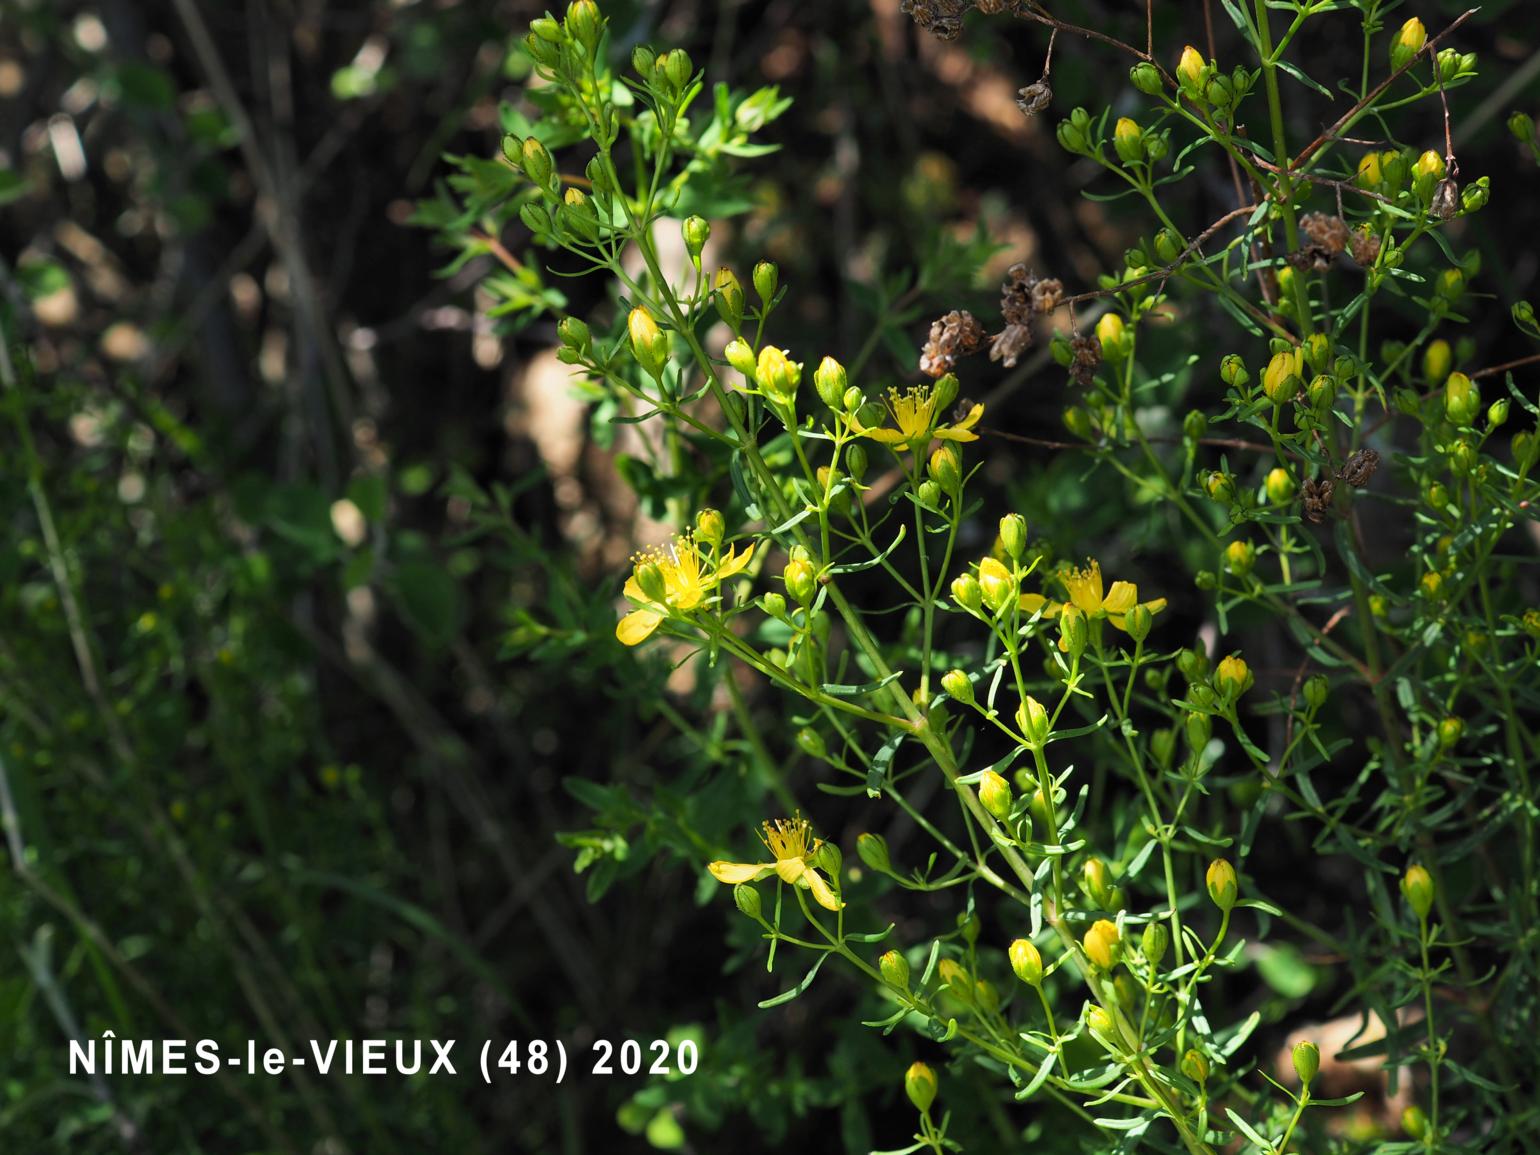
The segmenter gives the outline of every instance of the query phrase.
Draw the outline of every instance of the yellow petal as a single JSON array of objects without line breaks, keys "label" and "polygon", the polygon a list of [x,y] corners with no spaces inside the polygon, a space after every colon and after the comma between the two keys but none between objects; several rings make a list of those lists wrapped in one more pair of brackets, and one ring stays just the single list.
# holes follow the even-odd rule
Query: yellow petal
[{"label": "yellow petal", "polygon": [[969,429],[978,422],[984,410],[984,405],[976,402],[970,409],[967,415],[960,421],[953,424],[950,428],[954,430],[965,430]]},{"label": "yellow petal", "polygon": [[701,586],[695,582],[680,590],[678,594],[671,599],[674,607],[682,611],[688,611],[697,608],[703,599],[704,592]]},{"label": "yellow petal", "polygon": [[1124,614],[1137,603],[1137,588],[1135,584],[1124,581],[1115,581],[1105,597],[1103,605],[1108,614]]},{"label": "yellow petal", "polygon": [[708,871],[719,881],[731,885],[751,882],[759,879],[772,868],[761,864],[737,863],[722,861],[715,861],[708,864]]},{"label": "yellow petal", "polygon": [[636,603],[647,604],[651,601],[642,590],[634,575],[627,578],[623,588],[623,595]]},{"label": "yellow petal", "polygon": [[1159,598],[1143,603],[1143,606],[1150,612],[1152,616],[1162,611],[1167,606],[1167,599],[1163,598]]},{"label": "yellow petal", "polygon": [[778,859],[774,866],[774,870],[781,879],[788,883],[795,883],[807,873],[812,873],[801,858],[791,858],[787,859]]},{"label": "yellow petal", "polygon": [[839,911],[843,905],[833,892],[830,886],[816,870],[808,867],[803,876],[815,900],[822,906],[831,911]]},{"label": "yellow petal", "polygon": [[906,435],[897,430],[884,427],[883,428],[861,429],[860,433],[866,437],[888,445],[896,445],[906,443],[909,439]]},{"label": "yellow petal", "polygon": [[750,563],[757,549],[757,543],[752,543],[742,555],[738,555],[734,549],[730,549],[717,568],[714,574],[719,582],[735,575],[745,569]]},{"label": "yellow petal", "polygon": [[970,442],[978,439],[978,435],[970,432],[964,427],[957,426],[955,427],[944,427],[934,431],[934,435],[938,440],[957,442]]},{"label": "yellow petal", "polygon": [[663,619],[662,615],[650,610],[637,610],[625,615],[616,625],[616,636],[621,643],[628,646],[635,646],[647,639]]}]

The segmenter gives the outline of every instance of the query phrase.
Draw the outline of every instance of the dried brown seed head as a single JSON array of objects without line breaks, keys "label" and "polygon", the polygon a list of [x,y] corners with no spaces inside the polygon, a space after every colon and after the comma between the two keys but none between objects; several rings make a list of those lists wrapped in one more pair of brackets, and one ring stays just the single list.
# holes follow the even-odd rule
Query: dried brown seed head
[{"label": "dried brown seed head", "polygon": [[1339,471],[1338,478],[1354,488],[1361,488],[1365,486],[1379,467],[1380,457],[1377,451],[1370,449],[1360,449],[1350,456]]},{"label": "dried brown seed head", "polygon": [[[1053,92],[1046,80],[1040,80],[1019,90],[1017,104],[1025,116],[1034,116],[1046,110],[1052,102]],[[979,10],[984,11],[981,4]]]},{"label": "dried brown seed head", "polygon": [[1099,339],[1093,334],[1082,334],[1076,333],[1071,340],[1072,361],[1069,370],[1071,377],[1078,385],[1085,386],[1090,385],[1102,361],[1102,348]]},{"label": "dried brown seed head", "polygon": [[983,326],[967,311],[954,310],[932,323],[928,342],[921,351],[920,365],[921,371],[932,377],[939,377],[954,370],[958,360],[979,350],[987,339],[987,334]]},{"label": "dried brown seed head", "polygon": [[1306,479],[1301,488],[1301,499],[1305,518],[1313,523],[1321,523],[1331,506],[1335,490],[1334,482],[1329,477],[1318,481]]},{"label": "dried brown seed head", "polygon": [[1381,246],[1380,240],[1365,227],[1354,231],[1349,241],[1352,258],[1359,266],[1367,268],[1376,262]]},{"label": "dried brown seed head", "polygon": [[920,28],[943,40],[955,40],[961,33],[964,13],[972,6],[971,0],[901,0],[900,11],[911,17]]},{"label": "dried brown seed head", "polygon": [[1008,324],[1004,330],[993,338],[989,353],[991,362],[999,362],[1006,368],[1014,368],[1019,358],[1032,344],[1032,332],[1028,324]]},{"label": "dried brown seed head", "polygon": [[1031,304],[1034,312],[1041,315],[1051,313],[1059,307],[1064,297],[1064,287],[1061,281],[1056,278],[1044,278],[1036,282],[1032,287],[1030,295]]}]

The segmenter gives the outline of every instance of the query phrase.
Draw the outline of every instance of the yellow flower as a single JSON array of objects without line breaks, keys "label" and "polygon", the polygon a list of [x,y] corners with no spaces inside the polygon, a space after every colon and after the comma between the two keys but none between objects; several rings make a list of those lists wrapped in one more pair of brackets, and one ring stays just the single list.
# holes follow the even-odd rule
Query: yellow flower
[{"label": "yellow flower", "polygon": [[[1164,609],[1167,603],[1163,597],[1140,604],[1136,584],[1125,581],[1115,581],[1105,592],[1098,560],[1090,559],[1084,569],[1072,569],[1061,577],[1068,595],[1068,602],[1090,619],[1106,618],[1119,630],[1125,629],[1126,614],[1137,605],[1141,605],[1152,615]],[[1041,609],[1045,616],[1056,616],[1064,607],[1064,603],[1057,603],[1037,594],[1022,594],[1019,601],[1021,610],[1032,614]]]},{"label": "yellow flower", "polygon": [[822,842],[812,836],[811,823],[797,814],[791,818],[764,822],[761,838],[775,860],[768,863],[738,863],[715,861],[708,864],[708,871],[719,881],[731,886],[758,881],[774,873],[784,882],[808,889],[819,904],[832,912],[841,909],[843,904],[834,894],[827,880],[815,869],[814,862]]},{"label": "yellow flower", "polygon": [[965,416],[954,424],[938,424],[937,410],[942,409],[956,396],[956,378],[949,374],[934,384],[912,386],[902,391],[896,387],[890,389],[886,401],[895,427],[866,427],[854,422],[856,431],[866,437],[891,446],[902,447],[918,452],[927,446],[932,438],[947,441],[972,441],[978,438],[971,430],[983,413],[983,403],[974,403]]},{"label": "yellow flower", "polygon": [[633,557],[633,575],[626,580],[623,593],[638,607],[617,622],[616,637],[627,646],[638,645],[653,633],[661,622],[672,612],[689,612],[699,607],[720,583],[745,569],[752,559],[755,550],[752,545],[741,555],[732,547],[723,555],[703,552],[692,532],[676,536],[667,549],[656,548]]}]

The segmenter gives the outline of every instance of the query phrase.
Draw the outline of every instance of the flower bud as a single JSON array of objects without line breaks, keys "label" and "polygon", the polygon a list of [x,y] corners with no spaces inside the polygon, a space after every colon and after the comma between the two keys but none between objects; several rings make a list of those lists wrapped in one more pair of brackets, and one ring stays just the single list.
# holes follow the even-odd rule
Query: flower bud
[{"label": "flower bud", "polygon": [[1170,943],[1170,932],[1164,923],[1152,922],[1147,924],[1141,938],[1141,950],[1147,962],[1153,967],[1158,967],[1166,954]]},{"label": "flower bud", "polygon": [[1228,913],[1234,906],[1238,896],[1238,879],[1234,868],[1226,859],[1214,859],[1208,868],[1206,874],[1206,886],[1210,898],[1221,911]]},{"label": "flower bud", "polygon": [[1359,187],[1372,190],[1377,188],[1385,183],[1385,178],[1382,158],[1379,153],[1372,152],[1363,156],[1360,161],[1354,178]]},{"label": "flower bud", "polygon": [[1275,404],[1281,404],[1290,400],[1298,393],[1302,385],[1303,354],[1300,349],[1276,353],[1270,360],[1263,377],[1263,392]]},{"label": "flower bud", "polygon": [[830,356],[825,356],[815,370],[813,377],[816,392],[828,407],[837,412],[842,410],[844,396],[848,387],[848,379],[846,371],[840,363]]},{"label": "flower bud", "polygon": [[1164,86],[1158,69],[1148,61],[1141,61],[1130,70],[1130,81],[1137,90],[1147,95],[1156,96],[1163,92]]},{"label": "flower bud", "polygon": [[943,987],[966,1002],[971,1001],[973,990],[973,982],[965,969],[953,959],[943,958],[937,966],[937,974]]},{"label": "flower bud", "polygon": [[1292,1049],[1292,1061],[1294,1069],[1303,1084],[1308,1086],[1315,1077],[1319,1069],[1319,1049],[1315,1043],[1307,1040],[1300,1040]]},{"label": "flower bud", "polygon": [[635,567],[635,577],[639,587],[648,600],[656,604],[665,604],[667,595],[666,583],[661,569],[656,562],[646,561]]},{"label": "flower bud", "polygon": [[778,286],[778,266],[773,262],[766,260],[762,260],[755,265],[752,274],[752,282],[762,302],[769,306],[775,296]]},{"label": "flower bud", "polygon": [[1142,642],[1148,637],[1153,624],[1153,615],[1149,608],[1142,604],[1137,604],[1128,610],[1124,617],[1123,628],[1133,641],[1137,643]]},{"label": "flower bud", "polygon": [[888,950],[878,960],[879,971],[886,982],[902,991],[909,990],[910,974],[910,967],[903,955],[898,950]]},{"label": "flower bud", "polygon": [[753,886],[746,884],[737,884],[732,891],[735,903],[740,911],[752,919],[759,919],[761,911],[761,901],[759,893]]},{"label": "flower bud", "polygon": [[1211,471],[1204,480],[1204,488],[1211,500],[1221,504],[1228,504],[1233,502],[1235,494],[1233,482],[1227,474],[1219,471]]},{"label": "flower bud", "polygon": [[1463,734],[1464,724],[1460,718],[1452,716],[1442,719],[1439,723],[1437,729],[1438,746],[1440,750],[1448,750],[1457,745]]},{"label": "flower bud", "polygon": [[683,93],[693,75],[693,63],[687,52],[682,49],[674,49],[659,57],[658,62],[670,86],[676,94]]},{"label": "flower bud", "polygon": [[890,869],[890,859],[889,852],[885,839],[880,835],[868,832],[859,835],[857,839],[857,855],[869,868],[880,873],[887,873]]},{"label": "flower bud", "polygon": [[1226,385],[1238,388],[1244,387],[1249,381],[1249,373],[1245,366],[1243,358],[1237,354],[1232,353],[1225,356],[1222,360],[1220,370],[1221,379]]},{"label": "flower bud", "polygon": [[808,561],[798,558],[792,558],[784,567],[782,575],[788,594],[799,603],[805,606],[810,603],[816,590],[817,582],[815,571]]},{"label": "flower bud", "polygon": [[1490,198],[1490,177],[1482,176],[1463,190],[1461,194],[1460,204],[1461,210],[1467,214],[1478,212],[1486,206]]},{"label": "flower bud", "polygon": [[1099,1005],[1091,1005],[1086,1012],[1086,1021],[1091,1033],[1108,1046],[1115,1046],[1117,1042],[1116,1022],[1111,1013]]},{"label": "flower bud", "polygon": [[586,351],[591,345],[591,333],[587,324],[577,317],[568,316],[563,318],[557,325],[558,335],[564,346],[579,351]]},{"label": "flower bud", "polygon": [[1535,122],[1530,115],[1521,111],[1515,111],[1508,119],[1507,126],[1512,136],[1521,143],[1528,144],[1532,143],[1535,137]]},{"label": "flower bud", "polygon": [[813,727],[803,727],[796,733],[796,743],[803,752],[811,757],[822,758],[827,755],[827,748],[823,738]]},{"label": "flower bud", "polygon": [[681,232],[688,253],[693,262],[699,262],[702,250],[709,237],[711,229],[710,223],[698,215],[693,215],[682,221]]},{"label": "flower bud", "polygon": [[1196,442],[1206,436],[1209,426],[1206,415],[1201,410],[1193,409],[1187,414],[1183,421],[1183,433],[1188,440]]},{"label": "flower bud", "polygon": [[1006,554],[1014,560],[1019,559],[1024,551],[1026,543],[1027,527],[1025,519],[1020,514],[1010,513],[1000,519],[998,527],[1001,544]]},{"label": "flower bud", "polygon": [[1061,611],[1059,618],[1059,649],[1073,658],[1077,658],[1083,653],[1088,642],[1088,623],[1083,611],[1072,605],[1065,605]]},{"label": "flower bud", "polygon": [[1443,384],[1449,375],[1452,367],[1452,348],[1447,340],[1437,339],[1429,344],[1424,352],[1422,365],[1424,378],[1429,385],[1436,386]]},{"label": "flower bud", "polygon": [[645,45],[639,45],[633,49],[631,57],[632,67],[644,81],[650,81],[653,77],[657,56],[653,49]]},{"label": "flower bud", "polygon": [[594,0],[572,0],[567,9],[564,24],[569,35],[580,44],[591,54],[602,32],[603,20]]},{"label": "flower bud", "polygon": [[1254,678],[1245,660],[1238,655],[1230,655],[1220,660],[1216,669],[1214,681],[1215,687],[1228,701],[1232,702],[1250,689],[1254,682]]},{"label": "flower bud", "polygon": [[1179,82],[1191,94],[1198,93],[1205,62],[1201,54],[1193,45],[1187,45],[1181,55],[1176,70]]},{"label": "flower bud", "polygon": [[1435,151],[1430,149],[1421,154],[1412,169],[1413,187],[1420,201],[1425,204],[1430,203],[1434,186],[1445,177],[1446,168],[1444,159]]},{"label": "flower bud", "polygon": [[1487,418],[1489,426],[1494,429],[1506,423],[1510,414],[1510,401],[1506,398],[1501,398],[1491,404],[1487,411]]},{"label": "flower bud", "polygon": [[783,350],[767,345],[759,351],[754,375],[759,387],[771,398],[784,405],[790,405],[795,399],[802,371],[802,364],[790,361]]},{"label": "flower bud", "polygon": [[1013,800],[1011,788],[1004,778],[993,770],[986,770],[978,783],[978,796],[985,810],[998,820],[1003,821],[1008,819]]},{"label": "flower bud", "polygon": [[1326,703],[1329,693],[1329,680],[1324,674],[1318,674],[1308,678],[1303,687],[1303,695],[1308,707],[1314,710],[1320,709]]},{"label": "flower bud", "polygon": [[1209,669],[1209,664],[1207,658],[1199,652],[1189,649],[1183,649],[1177,653],[1176,662],[1178,670],[1189,683],[1196,682],[1205,677]]},{"label": "flower bud", "polygon": [[541,17],[532,21],[529,27],[532,34],[548,44],[559,45],[563,38],[563,28],[556,20],[549,17]]},{"label": "flower bud", "polygon": [[529,137],[522,143],[520,155],[520,164],[530,181],[541,188],[547,188],[551,183],[554,171],[554,161],[546,148],[537,138]]},{"label": "flower bud", "polygon": [[1123,117],[1116,122],[1114,133],[1114,144],[1116,152],[1125,163],[1134,163],[1144,159],[1143,133],[1139,125],[1131,118]]},{"label": "flower bud", "polygon": [[1407,66],[1416,55],[1423,49],[1427,39],[1426,29],[1420,19],[1414,17],[1404,22],[1392,40],[1390,50],[1390,61],[1392,70],[1398,71]]},{"label": "flower bud", "polygon": [[837,845],[832,842],[823,842],[818,847],[815,859],[815,865],[838,882],[843,863],[843,854]]},{"label": "flower bud", "polygon": [[1083,937],[1082,944],[1087,958],[1095,965],[1103,970],[1110,970],[1115,964],[1120,943],[1120,934],[1115,924],[1107,919],[1097,920]]},{"label": "flower bud", "polygon": [[1104,359],[1111,363],[1118,363],[1127,358],[1129,342],[1122,316],[1113,312],[1107,312],[1099,319],[1096,328],[1096,333],[1101,345]]},{"label": "flower bud", "polygon": [[1540,438],[1527,431],[1521,431],[1512,438],[1511,447],[1515,462],[1522,468],[1533,466],[1540,457]]},{"label": "flower bud", "polygon": [[1426,920],[1432,908],[1434,900],[1434,885],[1430,873],[1420,865],[1414,865],[1408,869],[1401,881],[1401,891],[1419,920]]},{"label": "flower bud", "polygon": [[1421,1107],[1414,1105],[1408,1105],[1401,1114],[1401,1126],[1406,1135],[1413,1140],[1420,1141],[1425,1138],[1428,1126],[1428,1117]]},{"label": "flower bud", "polygon": [[717,310],[724,322],[736,333],[741,327],[744,314],[745,300],[741,285],[736,276],[730,268],[724,266],[718,269],[715,275],[713,286]]},{"label": "flower bud", "polygon": [[1210,1072],[1210,1067],[1206,1058],[1197,1049],[1189,1049],[1183,1056],[1179,1066],[1182,1074],[1192,1081],[1201,1085],[1206,1083]]},{"label": "flower bud", "polygon": [[1090,416],[1084,408],[1079,406],[1070,406],[1065,408],[1061,416],[1062,423],[1068,432],[1075,436],[1084,440],[1091,440],[1094,432]]},{"label": "flower bud", "polygon": [[1050,731],[1050,718],[1043,704],[1029,694],[1018,707],[1015,719],[1019,728],[1031,746],[1040,747],[1045,743]]},{"label": "flower bud", "polygon": [[1445,384],[1444,409],[1447,419],[1456,426],[1466,427],[1473,423],[1481,407],[1479,387],[1463,372],[1450,373]]},{"label": "flower bud", "polygon": [[1294,498],[1298,489],[1288,470],[1282,467],[1276,467],[1268,473],[1263,486],[1269,502],[1275,505],[1288,505]]},{"label": "flower bud", "polygon": [[1060,122],[1056,129],[1056,137],[1061,147],[1072,154],[1083,155],[1089,153],[1089,144],[1085,129],[1073,115],[1071,118]]},{"label": "flower bud", "polygon": [[904,1080],[905,1092],[912,1104],[923,1114],[928,1112],[937,1095],[938,1083],[936,1075],[928,1065],[922,1062],[915,1062],[907,1070]]},{"label": "flower bud", "polygon": [[768,592],[760,597],[760,603],[765,612],[771,617],[778,620],[784,620],[786,616],[786,604],[784,596],[777,592]]},{"label": "flower bud", "polygon": [[982,604],[982,589],[978,580],[972,574],[964,573],[954,580],[951,586],[951,591],[954,599],[967,610],[978,612]]},{"label": "flower bud", "polygon": [[983,604],[993,613],[998,613],[1017,598],[1018,586],[1011,572],[996,558],[986,557],[979,564],[977,581],[981,591]]},{"label": "flower bud", "polygon": [[628,329],[633,352],[638,362],[649,375],[660,380],[668,355],[668,338],[663,334],[646,308],[638,307],[631,310],[628,319]]},{"label": "flower bud", "polygon": [[946,442],[932,452],[927,463],[928,476],[944,491],[949,494],[958,492],[962,484],[961,461],[961,451],[955,442]]},{"label": "flower bud", "polygon": [[1015,940],[1009,945],[1007,954],[1012,971],[1021,982],[1033,987],[1040,987],[1043,977],[1043,966],[1040,953],[1033,943],[1024,938]]},{"label": "flower bud", "polygon": [[1115,911],[1116,907],[1117,888],[1112,885],[1106,863],[1100,857],[1092,856],[1085,861],[1081,868],[1081,884],[1086,894],[1100,907],[1110,913]]},{"label": "flower bud", "polygon": [[708,545],[715,547],[721,544],[725,536],[725,519],[719,511],[707,507],[698,512],[696,518],[696,537]]},{"label": "flower bud", "polygon": [[1243,578],[1249,575],[1254,567],[1256,554],[1254,545],[1248,540],[1235,540],[1228,545],[1225,552],[1225,566],[1232,575]]},{"label": "flower bud", "polygon": [[975,691],[971,680],[964,671],[957,669],[952,669],[942,676],[941,683],[943,690],[954,700],[964,704],[972,704],[975,700]]}]

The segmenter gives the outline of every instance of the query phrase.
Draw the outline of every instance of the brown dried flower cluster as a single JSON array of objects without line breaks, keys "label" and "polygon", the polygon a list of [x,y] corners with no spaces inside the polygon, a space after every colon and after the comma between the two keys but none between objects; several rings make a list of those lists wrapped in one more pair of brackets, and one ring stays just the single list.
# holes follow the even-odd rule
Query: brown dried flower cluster
[{"label": "brown dried flower cluster", "polygon": [[1062,282],[1054,278],[1040,278],[1023,263],[1016,263],[1009,268],[1002,286],[1001,311],[1007,327],[994,338],[990,351],[990,360],[1000,362],[1005,368],[1012,368],[1033,342],[1031,325],[1035,317],[1051,313],[1059,307],[1065,297]]},{"label": "brown dried flower cluster", "polygon": [[1025,116],[1034,116],[1046,110],[1052,102],[1053,92],[1046,80],[1040,80],[1019,90],[1017,104]]},{"label": "brown dried flower cluster", "polygon": [[959,360],[979,350],[987,339],[987,334],[982,324],[967,311],[954,310],[932,323],[928,341],[921,351],[920,370],[933,378],[938,378],[955,369]]},{"label": "brown dried flower cluster", "polygon": [[1380,456],[1377,451],[1370,449],[1360,449],[1350,456],[1338,472],[1338,478],[1354,488],[1364,488],[1380,466]]},{"label": "brown dried flower cluster", "polygon": [[1381,242],[1365,227],[1354,230],[1339,216],[1313,212],[1301,216],[1299,223],[1306,240],[1300,249],[1288,256],[1289,263],[1301,271],[1325,271],[1336,258],[1347,252],[1355,263],[1362,267],[1372,266],[1378,255]]},{"label": "brown dried flower cluster", "polygon": [[1359,266],[1367,268],[1376,262],[1381,248],[1380,240],[1372,234],[1367,226],[1362,226],[1353,232],[1350,241],[1350,247],[1352,258]]},{"label": "brown dried flower cluster", "polygon": [[1301,499],[1305,518],[1313,523],[1320,523],[1324,518],[1331,505],[1335,490],[1335,484],[1329,477],[1318,481],[1306,479],[1301,487]]},{"label": "brown dried flower cluster", "polygon": [[1077,384],[1083,387],[1090,385],[1102,361],[1102,347],[1098,338],[1093,334],[1075,333],[1071,340],[1072,361],[1069,367],[1070,376]]},{"label": "brown dried flower cluster", "polygon": [[911,17],[920,28],[943,40],[949,41],[957,38],[961,33],[964,13],[973,6],[972,0],[901,0],[900,11]]}]

